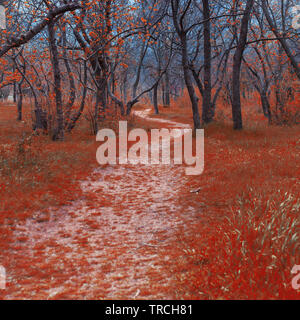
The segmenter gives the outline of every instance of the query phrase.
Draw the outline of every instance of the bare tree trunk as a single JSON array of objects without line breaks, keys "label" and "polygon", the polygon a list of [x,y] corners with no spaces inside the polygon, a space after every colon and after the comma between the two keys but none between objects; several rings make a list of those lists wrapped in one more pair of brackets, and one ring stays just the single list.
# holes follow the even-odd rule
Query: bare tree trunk
[{"label": "bare tree trunk", "polygon": [[54,22],[52,22],[48,25],[49,39],[50,49],[51,55],[51,59],[54,75],[54,89],[56,104],[56,122],[57,120],[55,131],[53,135],[53,140],[60,140],[60,141],[64,140],[64,124],[63,105],[62,101],[61,82],[61,73],[59,63],[59,55],[57,46],[55,36]]},{"label": "bare tree trunk", "polygon": [[159,114],[158,101],[158,85],[160,84],[158,84],[154,87],[153,92],[153,102],[155,113],[155,114]]},{"label": "bare tree trunk", "polygon": [[184,77],[185,81],[189,94],[192,105],[193,114],[194,128],[195,130],[201,128],[200,115],[199,116],[198,102],[198,98],[196,95],[193,84],[192,78],[189,67],[188,60],[187,43],[186,39],[186,35],[182,35],[182,61],[184,73]]},{"label": "bare tree trunk", "polygon": [[241,99],[240,95],[241,85],[240,81],[241,75],[241,69],[243,54],[246,46],[248,34],[248,27],[251,15],[251,12],[254,4],[254,0],[247,0],[246,6],[242,20],[240,35],[238,42],[237,48],[234,55],[233,62],[232,88],[232,112],[234,127],[235,130],[239,130],[243,129],[242,113],[241,108]]},{"label": "bare tree trunk", "polygon": [[71,118],[71,120],[68,126],[68,132],[71,132],[74,128],[77,122],[80,118],[84,110],[86,97],[87,95],[87,64],[85,60],[84,65],[84,74],[83,87],[84,85],[82,96],[80,108],[78,112],[74,115]]},{"label": "bare tree trunk", "polygon": [[122,101],[123,100],[118,99],[115,95],[111,90],[109,83],[107,86],[108,92],[109,95],[111,99],[116,105],[117,106],[119,106],[121,113],[122,117],[123,116],[125,115],[125,111],[124,104]]},{"label": "bare tree trunk", "polygon": [[193,76],[198,88],[201,95],[203,98],[204,90],[204,89],[201,81],[199,77],[199,76],[194,68],[195,67],[191,67],[191,69]]},{"label": "bare tree trunk", "polygon": [[[172,6],[172,16],[175,28],[178,35],[180,39],[182,50],[182,65],[184,73],[184,78],[188,91],[192,105],[193,114],[194,128],[195,130],[201,128],[201,124],[198,106],[198,98],[196,95],[193,84],[192,75],[190,70],[188,58],[187,37],[187,31],[183,29],[183,25],[184,15],[179,19],[179,0],[172,0],[171,4]],[[177,21],[180,20],[180,24],[179,21]]]},{"label": "bare tree trunk", "polygon": [[65,125],[66,127],[71,119],[70,118],[71,110],[75,102],[76,96],[76,92],[75,81],[74,77],[72,73],[72,70],[69,63],[68,58],[66,47],[67,43],[66,34],[64,31],[63,38],[63,44],[64,48],[63,51],[63,56],[66,69],[69,80],[69,87],[70,85],[68,97],[69,96],[70,97],[68,102],[66,106],[66,110]]},{"label": "bare tree trunk", "polygon": [[18,92],[18,87],[16,82],[14,79],[13,84],[13,102],[16,103],[17,101],[17,92],[18,94],[17,90]]},{"label": "bare tree trunk", "polygon": [[136,72],[136,76],[135,81],[133,85],[132,93],[132,97],[133,99],[137,96],[137,92],[138,86],[140,82],[141,73],[142,69],[143,62],[148,48],[148,42],[146,45],[146,42],[143,42],[140,54],[140,57],[138,67]]},{"label": "bare tree trunk", "polygon": [[161,83],[161,93],[162,103],[165,107],[166,101],[166,95],[165,80],[163,76]]},{"label": "bare tree trunk", "polygon": [[260,93],[261,102],[264,115],[268,118],[270,124],[272,122],[272,118],[271,109],[269,101],[267,94],[268,93],[264,90],[261,90]]},{"label": "bare tree trunk", "polygon": [[169,73],[167,69],[165,77],[166,90],[165,93],[165,106],[170,107],[170,82]]},{"label": "bare tree trunk", "polygon": [[98,127],[99,113],[99,107],[101,99],[101,95],[102,93],[100,89],[97,89],[96,96],[96,101],[94,111],[94,124],[93,133],[96,135],[98,131]]},{"label": "bare tree trunk", "polygon": [[100,86],[102,89],[100,92],[100,117],[101,119],[105,119],[106,118],[107,100],[108,92],[107,83],[107,79],[106,81],[104,74],[102,80],[101,78],[101,82]]},{"label": "bare tree trunk", "polygon": [[18,116],[17,120],[20,121],[22,121],[22,115],[23,101],[23,97],[22,84],[23,80],[22,82],[18,84],[18,102],[17,106],[18,112]]},{"label": "bare tree trunk", "polygon": [[116,86],[115,73],[113,70],[112,72],[111,79],[112,77],[111,86],[111,90],[114,95],[116,92]]},{"label": "bare tree trunk", "polygon": [[123,100],[125,103],[126,105],[127,101],[127,88],[128,76],[127,71],[124,76],[123,83],[122,82],[123,88]]},{"label": "bare tree trunk", "polygon": [[[25,73],[18,64],[17,59],[14,59],[15,64],[17,69],[29,86],[33,95],[35,104],[35,111],[34,109],[35,117],[35,121],[33,124],[33,129],[36,130],[42,129],[43,130],[47,130],[48,124],[47,125],[46,114],[43,112],[41,104],[39,102],[37,94],[35,89],[32,84],[27,77]],[[21,53],[21,57],[24,59],[22,55]]]},{"label": "bare tree trunk", "polygon": [[211,41],[210,18],[210,6],[208,0],[202,0],[203,6],[204,30],[204,80],[203,103],[203,108],[202,119],[205,124],[207,124],[213,121],[213,117],[214,113],[212,109],[212,95],[211,72]]},{"label": "bare tree trunk", "polygon": [[[22,66],[23,70],[24,74],[23,72],[22,78],[20,82],[14,84],[18,84],[17,85],[18,92],[16,93],[17,103],[17,107],[18,115],[17,119],[18,121],[22,121],[23,116],[22,112],[23,106],[23,93],[22,86],[24,82],[25,78],[26,70],[26,63],[24,62]],[[16,68],[16,61],[14,61],[14,71]]]}]

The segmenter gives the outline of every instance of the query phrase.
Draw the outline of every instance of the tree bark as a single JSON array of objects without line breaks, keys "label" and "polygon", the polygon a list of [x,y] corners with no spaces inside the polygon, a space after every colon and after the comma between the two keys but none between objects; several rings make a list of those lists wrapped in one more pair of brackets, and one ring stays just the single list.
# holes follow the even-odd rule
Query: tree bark
[{"label": "tree bark", "polygon": [[137,95],[137,91],[140,81],[141,74],[143,62],[148,48],[148,44],[145,43],[147,42],[143,42],[140,54],[140,57],[138,67],[136,72],[136,76],[135,81],[133,85],[132,94],[132,98],[134,99]]},{"label": "tree bark", "polygon": [[63,37],[63,45],[64,47],[63,52],[63,56],[64,62],[69,80],[69,90],[68,97],[69,95],[69,100],[65,108],[66,110],[65,123],[65,127],[67,127],[71,119],[70,118],[72,108],[75,102],[76,96],[76,89],[74,76],[73,76],[71,67],[68,60],[67,49],[66,51],[67,40],[65,31],[64,30]]},{"label": "tree bark", "polygon": [[242,113],[241,106],[241,98],[240,94],[241,88],[240,84],[242,60],[247,41],[249,27],[249,23],[253,6],[254,4],[254,0],[247,0],[246,6],[242,20],[240,35],[238,42],[237,48],[234,55],[233,62],[232,87],[232,106],[233,126],[235,130],[239,130],[243,129]]},{"label": "tree bark", "polygon": [[153,92],[153,104],[155,112],[155,114],[159,114],[158,101],[158,84],[154,87]]},{"label": "tree bark", "polygon": [[203,103],[203,108],[202,119],[204,124],[207,124],[213,121],[213,117],[214,113],[212,109],[212,95],[211,72],[211,42],[210,9],[209,0],[202,0],[203,6],[204,30],[204,80]]},{"label": "tree bark", "polygon": [[194,129],[201,129],[201,124],[198,106],[198,97],[197,97],[194,89],[192,77],[189,65],[188,57],[187,38],[187,31],[183,29],[183,22],[184,16],[181,16],[180,20],[180,24],[178,20],[179,10],[179,0],[172,0],[171,4],[172,6],[172,10],[173,22],[177,33],[180,39],[182,50],[181,49],[182,57],[182,65],[184,73],[184,78],[188,91],[192,106],[193,114]]},{"label": "tree bark", "polygon": [[85,60],[84,65],[84,72],[83,89],[81,103],[79,111],[74,115],[72,116],[68,126],[68,132],[71,132],[74,128],[77,122],[80,118],[84,110],[86,97],[87,95],[87,78],[88,80],[87,71],[87,63]]},{"label": "tree bark", "polygon": [[[39,130],[39,129],[43,130],[47,130],[48,126],[46,118],[46,114],[43,112],[41,104],[39,102],[36,91],[32,84],[27,77],[20,67],[17,62],[17,60],[15,60],[15,64],[17,69],[29,86],[33,95],[35,104],[35,111],[34,109],[35,117],[35,123],[33,123],[33,130]],[[22,54],[21,57],[23,58]]]},{"label": "tree bark", "polygon": [[165,94],[165,105],[168,107],[170,107],[170,78],[168,70],[166,71],[165,80],[166,87]]},{"label": "tree bark", "polygon": [[193,114],[194,128],[195,130],[201,128],[200,115],[199,116],[198,102],[198,98],[196,95],[193,84],[192,78],[189,67],[188,60],[187,43],[186,39],[186,35],[182,35],[182,62],[184,73],[184,77],[185,81],[189,94],[192,105]]},{"label": "tree bark", "polygon": [[270,124],[272,121],[271,109],[270,105],[266,90],[265,92],[264,90],[260,91],[261,102],[264,115],[268,118]]},{"label": "tree bark", "polygon": [[23,102],[23,98],[22,83],[19,83],[18,86],[18,104],[17,102],[18,115],[17,119],[18,121],[22,121],[22,116]]},{"label": "tree bark", "polygon": [[56,126],[55,130],[53,134],[53,140],[60,140],[60,141],[64,140],[64,122],[63,105],[62,101],[61,82],[61,74],[59,62],[59,55],[55,37],[55,31],[54,22],[51,22],[48,26],[49,37],[49,41],[51,56],[51,60],[53,69],[54,77],[54,90],[56,106]]}]

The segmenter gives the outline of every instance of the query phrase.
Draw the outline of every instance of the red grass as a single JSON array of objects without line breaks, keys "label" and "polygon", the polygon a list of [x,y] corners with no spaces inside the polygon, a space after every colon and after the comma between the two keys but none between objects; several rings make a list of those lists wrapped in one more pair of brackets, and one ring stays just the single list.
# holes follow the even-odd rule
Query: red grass
[{"label": "red grass", "polygon": [[[219,105],[217,119],[223,120],[206,127],[205,173],[199,177],[186,177],[179,180],[181,190],[177,205],[180,210],[177,215],[183,219],[184,210],[191,207],[198,211],[200,218],[187,219],[184,227],[174,229],[176,236],[166,249],[155,249],[155,254],[163,260],[166,253],[174,259],[165,263],[164,270],[172,280],[169,287],[165,289],[166,294],[172,292],[173,298],[188,299],[298,299],[300,294],[291,288],[291,268],[300,263],[299,246],[299,151],[300,134],[299,127],[288,127],[268,126],[266,121],[251,104],[245,107],[245,131],[234,132],[229,123],[230,107]],[[15,108],[0,106],[0,159],[1,163],[0,182],[0,213],[1,231],[0,242],[2,263],[14,269],[14,274],[19,275],[21,284],[26,285],[26,279],[21,279],[24,271],[43,287],[47,286],[45,281],[52,273],[58,275],[56,262],[51,260],[49,264],[38,262],[41,267],[33,272],[24,260],[11,261],[12,251],[19,246],[20,256],[24,244],[29,240],[25,237],[11,238],[16,226],[39,211],[46,212],[50,206],[61,206],[83,196],[79,184],[79,179],[85,179],[96,165],[96,146],[94,137],[89,135],[88,125],[84,119],[72,135],[67,137],[64,143],[51,142],[48,137],[33,137],[30,127],[29,112],[26,108],[26,123],[16,123]],[[182,101],[168,109],[163,109],[160,116],[181,122],[192,123],[186,94]],[[107,196],[90,194],[84,194],[90,207],[100,207],[95,201],[101,199],[101,206],[115,206]],[[70,286],[68,293],[57,294],[56,298],[82,297],[83,293]],[[36,252],[45,252],[46,248],[56,248],[57,242],[51,240],[35,247]],[[29,279],[22,298],[41,297],[37,291],[34,296]],[[68,272],[55,280],[57,286],[62,285],[66,278],[76,274],[71,265]],[[153,296],[158,287],[152,282],[147,294],[143,288],[140,293]],[[101,227],[92,217],[86,223],[92,230]],[[78,234],[78,241],[83,249],[87,246],[87,238]],[[76,265],[83,270],[89,266],[85,258]],[[150,126],[146,121],[139,121],[138,126]],[[189,192],[200,188],[199,194]],[[40,218],[47,221],[47,213]],[[104,271],[112,267],[103,265]],[[149,270],[150,280],[154,270]],[[12,285],[10,291],[19,287]],[[68,233],[60,236],[68,238]]]},{"label": "red grass", "polygon": [[[234,132],[229,123],[229,109],[219,105],[217,118],[224,120],[206,127],[205,171],[203,176],[189,179],[188,186],[195,190],[200,189],[199,195],[192,195],[189,200],[183,199],[187,207],[197,202],[204,218],[197,224],[189,226],[189,233],[181,231],[178,236],[182,247],[182,254],[173,271],[177,276],[177,298],[189,299],[299,299],[299,292],[292,289],[291,282],[293,276],[291,272],[294,265],[300,263],[299,243],[300,239],[299,230],[300,225],[299,158],[300,134],[299,127],[291,127],[267,126],[267,120],[262,116],[258,116],[253,103],[245,106],[245,130],[241,132]],[[180,104],[170,110],[162,110],[164,117],[168,117],[171,111],[171,118],[191,123],[188,110]]]}]

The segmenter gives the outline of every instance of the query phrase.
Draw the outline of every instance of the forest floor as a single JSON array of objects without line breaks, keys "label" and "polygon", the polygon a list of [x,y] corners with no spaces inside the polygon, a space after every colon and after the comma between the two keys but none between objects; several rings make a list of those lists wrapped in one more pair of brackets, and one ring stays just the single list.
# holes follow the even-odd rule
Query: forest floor
[{"label": "forest floor", "polygon": [[[0,298],[5,299],[252,299],[299,299],[299,293],[291,287],[293,265],[300,263],[299,248],[299,167],[300,127],[268,127],[262,118],[256,126],[247,126],[243,132],[234,132],[226,121],[211,125],[205,129],[205,172],[199,177],[186,176],[183,166],[128,165],[99,167],[95,160],[97,146],[85,122],[61,143],[50,142],[48,137],[31,136],[29,110],[23,123],[15,123],[15,107],[0,106],[0,229],[0,262],[7,270],[7,289],[0,291]],[[131,125],[144,128],[181,127],[191,124],[189,112],[184,108],[162,109],[162,114],[144,119],[135,116],[131,120]],[[141,106],[138,115],[144,114],[146,107]]]}]

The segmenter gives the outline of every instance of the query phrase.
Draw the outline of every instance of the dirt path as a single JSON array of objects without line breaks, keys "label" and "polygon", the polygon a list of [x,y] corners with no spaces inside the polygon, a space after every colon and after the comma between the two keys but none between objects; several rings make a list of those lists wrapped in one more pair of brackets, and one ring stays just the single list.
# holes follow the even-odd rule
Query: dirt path
[{"label": "dirt path", "polygon": [[[29,299],[35,298],[42,299],[174,299],[174,293],[172,269],[176,255],[176,246],[178,231],[188,229],[191,220],[198,219],[201,212],[193,207],[183,207],[178,200],[191,190],[184,189],[184,167],[143,165],[135,166],[123,166],[98,168],[87,181],[81,182],[85,197],[75,202],[70,206],[61,208],[46,216],[40,213],[15,230],[14,267],[19,270],[23,268],[24,274],[9,274],[9,287],[5,298],[10,299],[16,298]],[[185,128],[187,126],[168,121],[154,119],[164,123],[165,127]],[[148,111],[137,114],[143,117],[147,116]]]}]

